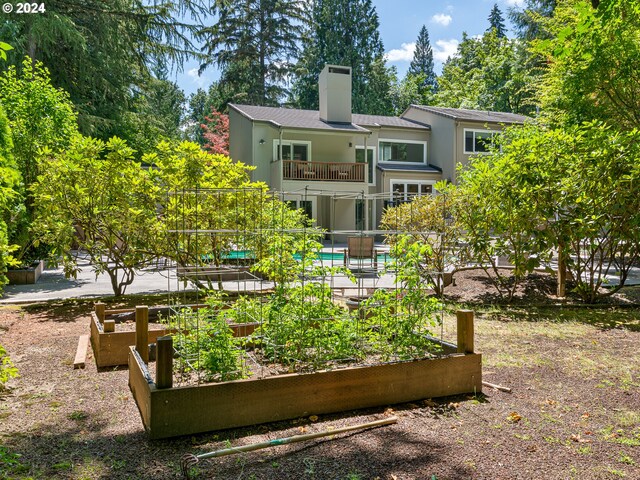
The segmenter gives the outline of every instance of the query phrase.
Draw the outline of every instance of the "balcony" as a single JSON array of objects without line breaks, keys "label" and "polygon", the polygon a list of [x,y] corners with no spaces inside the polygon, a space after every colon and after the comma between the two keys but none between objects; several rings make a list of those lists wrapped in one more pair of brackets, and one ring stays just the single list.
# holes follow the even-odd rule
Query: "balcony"
[{"label": "balcony", "polygon": [[283,160],[283,180],[319,181],[342,182],[364,182],[365,178],[367,165],[363,163],[329,162],[314,162]]}]

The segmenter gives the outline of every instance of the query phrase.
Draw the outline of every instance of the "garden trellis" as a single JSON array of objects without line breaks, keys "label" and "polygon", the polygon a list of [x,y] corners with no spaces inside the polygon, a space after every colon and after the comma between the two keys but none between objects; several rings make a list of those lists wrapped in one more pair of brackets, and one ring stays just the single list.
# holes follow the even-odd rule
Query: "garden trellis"
[{"label": "garden trellis", "polygon": [[[166,214],[167,230],[182,288],[170,290],[169,300],[172,310],[167,320],[176,331],[174,346],[177,354],[174,373],[176,385],[186,385],[251,377],[258,378],[289,372],[308,372],[348,366],[402,361],[435,356],[441,351],[443,308],[420,269],[421,249],[428,248],[416,241],[419,231],[370,229],[319,228],[308,219],[304,208],[311,197],[317,202],[320,197],[334,210],[339,200],[361,204],[369,200],[379,201],[381,197],[349,192],[325,192],[306,189],[296,192],[268,192],[261,189],[186,190],[170,192]],[[367,255],[361,245],[365,239],[374,246]],[[360,248],[357,256],[348,251],[353,244]],[[193,308],[192,283],[198,287]],[[292,206],[304,206],[296,211]]]},{"label": "garden trellis", "polygon": [[423,262],[428,246],[417,233],[406,230],[336,229],[335,215],[312,214],[329,227],[316,226],[307,216],[310,199],[343,212],[358,201],[382,202],[380,198],[358,193],[303,190],[296,192],[270,192],[260,189],[194,190],[170,192],[163,213],[168,243],[176,250],[170,253],[180,282],[169,294],[169,312],[164,318],[166,336],[157,337],[157,360],[148,354],[148,308],[136,309],[136,346],[129,349],[129,383],[147,431],[153,439],[267,422],[302,416],[414,401],[425,398],[481,391],[481,355],[473,352],[473,312],[458,312],[458,345],[443,341],[443,304],[425,279]]}]

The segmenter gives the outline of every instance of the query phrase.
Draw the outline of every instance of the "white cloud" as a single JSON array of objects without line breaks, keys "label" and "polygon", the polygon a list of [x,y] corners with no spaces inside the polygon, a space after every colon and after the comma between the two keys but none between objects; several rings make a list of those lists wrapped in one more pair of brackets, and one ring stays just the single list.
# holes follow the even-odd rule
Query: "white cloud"
[{"label": "white cloud", "polygon": [[198,75],[198,68],[193,68],[187,71],[187,75],[192,81],[194,83],[199,87],[204,87],[208,85],[209,81],[208,77],[202,75]]},{"label": "white cloud", "polygon": [[508,6],[515,7],[523,7],[525,3],[525,0],[505,0],[505,2]]},{"label": "white cloud", "polygon": [[408,61],[406,62],[412,61],[416,45],[414,41],[413,43],[403,43],[400,49],[393,49],[385,54],[385,60],[390,62],[399,61]]},{"label": "white cloud", "polygon": [[460,42],[456,39],[451,39],[449,40],[437,40],[433,49],[433,53],[434,59],[441,62],[445,62],[449,57],[453,57],[457,51],[457,48]]},{"label": "white cloud", "polygon": [[451,22],[452,21],[452,17],[451,16],[447,14],[439,13],[440,14],[433,15],[431,19],[434,22],[444,26],[448,26]]}]

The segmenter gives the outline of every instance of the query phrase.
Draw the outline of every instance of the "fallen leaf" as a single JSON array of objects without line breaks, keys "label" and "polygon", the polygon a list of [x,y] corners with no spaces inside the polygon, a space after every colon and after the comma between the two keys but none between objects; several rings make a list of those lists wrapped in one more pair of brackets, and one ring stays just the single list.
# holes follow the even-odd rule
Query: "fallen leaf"
[{"label": "fallen leaf", "polygon": [[424,405],[432,408],[437,406],[437,403],[435,402],[431,399],[428,399],[424,400]]},{"label": "fallen leaf", "polygon": [[309,418],[310,421],[312,422],[316,422],[318,420],[318,416],[316,415],[311,415]]},{"label": "fallen leaf", "polygon": [[581,438],[582,437],[578,434],[572,434],[570,438],[571,438],[572,441],[579,443],[590,443],[590,440]]},{"label": "fallen leaf", "polygon": [[591,417],[589,416],[591,415],[587,412],[583,413],[581,417],[584,419]]},{"label": "fallen leaf", "polygon": [[394,411],[392,408],[386,408],[383,414],[385,416],[390,416],[394,415],[395,412]]},{"label": "fallen leaf", "polygon": [[303,426],[299,426],[301,427],[298,427],[298,430],[301,432],[299,433],[303,433],[307,432],[307,428]]},{"label": "fallen leaf", "polygon": [[512,412],[507,416],[507,420],[512,423],[516,423],[520,421],[522,418],[522,416],[515,412],[516,411]]}]

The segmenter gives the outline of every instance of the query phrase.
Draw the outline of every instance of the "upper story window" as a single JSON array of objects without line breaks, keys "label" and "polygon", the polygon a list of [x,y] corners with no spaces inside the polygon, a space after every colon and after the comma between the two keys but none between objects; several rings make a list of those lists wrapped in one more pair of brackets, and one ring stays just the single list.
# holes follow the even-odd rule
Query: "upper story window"
[{"label": "upper story window", "polygon": [[[282,141],[282,160],[309,161],[310,157],[311,143],[302,141]],[[274,158],[279,159],[279,141],[274,139]]]},{"label": "upper story window", "polygon": [[465,143],[464,153],[468,154],[479,153],[484,153],[488,152],[498,132],[487,130],[476,130],[464,129]]},{"label": "upper story window", "polygon": [[426,142],[395,141],[385,140],[381,140],[379,143],[379,162],[426,163]]}]

